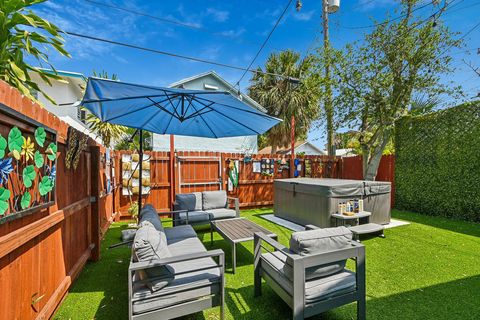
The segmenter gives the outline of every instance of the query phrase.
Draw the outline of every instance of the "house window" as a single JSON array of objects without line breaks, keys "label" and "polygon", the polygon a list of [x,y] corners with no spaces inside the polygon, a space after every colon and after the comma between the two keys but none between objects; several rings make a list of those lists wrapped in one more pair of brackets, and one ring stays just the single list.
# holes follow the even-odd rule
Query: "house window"
[{"label": "house window", "polygon": [[77,117],[82,123],[86,124],[86,111],[80,106],[78,106],[77,109]]}]

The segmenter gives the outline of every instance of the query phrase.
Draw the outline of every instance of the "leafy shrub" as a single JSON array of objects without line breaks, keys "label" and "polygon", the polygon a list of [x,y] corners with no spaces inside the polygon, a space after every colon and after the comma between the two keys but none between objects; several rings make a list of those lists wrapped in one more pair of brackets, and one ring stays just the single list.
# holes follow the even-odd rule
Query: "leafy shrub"
[{"label": "leafy shrub", "polygon": [[480,222],[480,101],[476,101],[422,116],[415,117],[409,116],[401,118],[396,124],[396,155],[395,170],[396,204],[398,208],[429,214]]}]

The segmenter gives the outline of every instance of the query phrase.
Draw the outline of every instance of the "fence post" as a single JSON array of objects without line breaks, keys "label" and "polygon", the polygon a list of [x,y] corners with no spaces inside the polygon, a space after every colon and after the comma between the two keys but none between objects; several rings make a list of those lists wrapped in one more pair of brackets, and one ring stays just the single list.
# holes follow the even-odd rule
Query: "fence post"
[{"label": "fence post", "polygon": [[176,182],[175,175],[175,158],[174,135],[170,134],[170,149],[169,156],[170,182],[169,180],[170,186],[170,201],[169,206],[170,210],[173,210],[173,202],[174,204],[176,190],[175,189],[175,180]]},{"label": "fence post", "polygon": [[91,173],[91,192],[90,196],[91,200],[91,231],[92,243],[94,244],[94,248],[92,249],[91,260],[96,261],[100,260],[100,243],[101,237],[100,232],[101,226],[100,226],[99,203],[99,185],[100,181],[99,177],[100,163],[100,147],[96,146],[90,146],[91,162]]}]

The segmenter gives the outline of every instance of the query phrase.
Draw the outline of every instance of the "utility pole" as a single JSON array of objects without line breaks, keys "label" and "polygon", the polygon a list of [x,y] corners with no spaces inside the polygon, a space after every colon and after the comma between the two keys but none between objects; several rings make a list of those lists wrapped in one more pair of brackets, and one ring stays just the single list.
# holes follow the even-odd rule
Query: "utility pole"
[{"label": "utility pole", "polygon": [[327,151],[329,156],[335,156],[334,139],[333,114],[332,95],[332,91],[330,81],[331,74],[330,73],[330,55],[329,32],[329,17],[328,19],[329,11],[329,5],[328,0],[322,0],[323,7],[322,14],[323,26],[324,40],[325,64],[325,95],[324,106],[326,115],[327,123]]}]

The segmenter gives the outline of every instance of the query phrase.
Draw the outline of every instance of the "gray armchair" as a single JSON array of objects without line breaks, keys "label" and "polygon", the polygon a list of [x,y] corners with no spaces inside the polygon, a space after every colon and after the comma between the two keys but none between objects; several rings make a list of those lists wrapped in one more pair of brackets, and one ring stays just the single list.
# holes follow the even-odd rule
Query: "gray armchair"
[{"label": "gray armchair", "polygon": [[[262,279],[289,305],[293,312],[293,319],[302,319],[313,316],[352,302],[357,302],[357,319],[366,319],[365,257],[365,247],[361,244],[351,240],[351,232],[344,227],[313,230],[318,228],[311,226],[306,226],[309,231],[293,233],[290,243],[290,249],[261,233],[256,233],[254,237],[255,257],[254,286],[255,296],[261,295],[261,289]],[[345,268],[345,263],[347,259],[355,259],[355,273]]]}]

